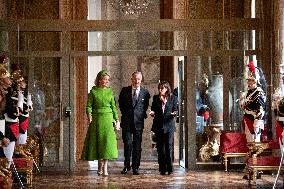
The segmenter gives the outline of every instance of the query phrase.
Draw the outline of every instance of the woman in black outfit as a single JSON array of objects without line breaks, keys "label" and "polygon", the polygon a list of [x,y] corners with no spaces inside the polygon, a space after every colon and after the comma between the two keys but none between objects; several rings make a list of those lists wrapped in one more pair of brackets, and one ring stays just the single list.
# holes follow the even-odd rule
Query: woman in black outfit
[{"label": "woman in black outfit", "polygon": [[155,133],[157,140],[157,144],[156,144],[158,155],[159,171],[161,175],[165,175],[167,171],[169,175],[173,173],[172,155],[173,143],[174,132],[176,131],[175,124],[175,117],[177,113],[178,108],[177,103],[177,99],[175,95],[172,95],[170,86],[167,81],[163,81],[158,84],[159,95],[153,95],[153,100],[150,115],[154,118],[152,128],[151,130]]}]

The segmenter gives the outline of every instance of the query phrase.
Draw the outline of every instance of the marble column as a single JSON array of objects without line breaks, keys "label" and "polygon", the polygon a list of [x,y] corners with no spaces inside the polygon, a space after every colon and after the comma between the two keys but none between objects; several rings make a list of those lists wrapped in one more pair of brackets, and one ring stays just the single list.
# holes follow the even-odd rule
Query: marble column
[{"label": "marble column", "polygon": [[[273,83],[273,88],[275,89],[279,87],[284,88],[282,81],[282,76],[284,76],[280,74],[280,71],[284,72],[282,64],[284,64],[284,2],[280,0],[276,0],[274,6],[275,15],[274,19],[275,29],[274,33],[275,39],[275,54],[273,67],[272,71]],[[284,91],[283,88],[282,91]]]},{"label": "marble column", "polygon": [[[160,68],[160,79],[163,80],[167,80],[173,88],[174,84],[174,72],[173,74],[174,66],[174,57],[168,56],[163,56],[159,58],[161,63]],[[174,33],[169,31],[164,31],[160,32],[160,49],[163,50],[173,50],[174,46]],[[172,0],[161,0],[160,3],[160,19],[173,19],[173,14],[174,9],[173,7],[174,1]]]},{"label": "marble column", "polygon": [[[282,94],[284,94],[284,87],[282,78],[284,75],[280,73],[284,73],[284,21],[284,2],[281,0],[275,0],[273,10],[274,8],[274,37],[275,45],[274,43],[275,51],[275,55],[272,60],[272,71],[271,75],[272,79],[272,93],[274,93],[277,88],[281,89]],[[274,140],[276,136],[275,126],[274,128],[275,123],[275,119],[273,117],[272,122],[272,126],[273,136]]]},{"label": "marble column", "polygon": [[[81,115],[79,116],[75,116],[75,123],[72,128],[74,129],[69,134],[75,144],[71,143],[70,145],[72,149],[75,153],[75,161],[80,159],[81,152],[83,147],[84,140],[84,136],[87,129],[86,124],[86,116],[85,109],[86,99],[88,91],[88,68],[87,61],[88,57],[71,57],[74,61],[70,60],[70,66],[72,66],[74,70],[74,77],[71,76],[71,80],[74,82],[75,90],[71,90],[72,94],[74,94],[74,99],[70,99],[74,102],[74,115]],[[71,20],[86,20],[88,12],[87,11],[87,0],[61,0],[60,3],[60,19]],[[71,35],[70,44],[71,42],[70,50],[86,51],[88,50],[87,41],[88,39],[87,32],[74,32],[68,34]],[[64,64],[62,65],[68,66],[68,64]],[[70,157],[73,162],[73,157]],[[68,149],[66,145],[64,148]],[[67,67],[62,69],[67,69]],[[73,87],[69,86],[70,87],[73,89]]]}]

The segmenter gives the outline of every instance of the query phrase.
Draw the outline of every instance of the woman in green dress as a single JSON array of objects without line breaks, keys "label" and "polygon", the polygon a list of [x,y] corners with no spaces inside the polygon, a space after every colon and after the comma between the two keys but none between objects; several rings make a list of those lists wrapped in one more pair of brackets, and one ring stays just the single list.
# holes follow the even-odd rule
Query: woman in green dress
[{"label": "woman in green dress", "polygon": [[110,77],[107,71],[103,70],[98,73],[95,82],[95,84],[88,95],[88,99],[87,103],[86,110],[88,117],[89,126],[85,140],[82,154],[81,159],[91,161],[98,160],[98,175],[108,175],[107,166],[109,160],[113,160],[118,158],[118,153],[116,136],[115,129],[119,131],[119,123],[117,109],[112,89],[108,86]]}]

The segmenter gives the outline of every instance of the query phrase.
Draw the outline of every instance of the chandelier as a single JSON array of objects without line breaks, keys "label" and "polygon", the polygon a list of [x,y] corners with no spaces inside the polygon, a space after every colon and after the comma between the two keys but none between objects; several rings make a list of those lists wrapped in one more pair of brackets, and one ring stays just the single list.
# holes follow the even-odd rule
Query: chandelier
[{"label": "chandelier", "polygon": [[111,0],[109,1],[112,7],[117,10],[121,12],[126,15],[140,15],[146,12],[148,8],[151,3],[151,0]]}]

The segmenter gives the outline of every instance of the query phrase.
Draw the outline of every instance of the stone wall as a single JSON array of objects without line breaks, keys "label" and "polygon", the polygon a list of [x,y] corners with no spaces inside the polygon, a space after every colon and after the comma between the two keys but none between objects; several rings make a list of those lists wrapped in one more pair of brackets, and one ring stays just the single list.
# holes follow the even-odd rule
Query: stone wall
[{"label": "stone wall", "polygon": [[[131,56],[109,56],[103,58],[103,67],[110,71],[111,79],[111,86],[114,90],[117,101],[121,88],[123,87],[131,85],[131,74],[135,71],[140,70],[143,74],[143,81],[142,86],[149,90],[151,97],[158,92],[157,87],[160,76],[160,61],[159,57]],[[160,36],[159,32],[130,32],[113,32],[103,33],[103,50],[113,51],[114,50],[157,50],[161,47],[159,42]],[[127,16],[112,7],[107,3],[102,6],[106,9],[103,14],[104,14],[102,19],[110,20],[108,19],[137,19],[150,18],[159,19],[159,9],[159,0],[154,0],[149,8],[149,11],[141,15]],[[152,144],[150,136],[150,132],[152,124],[152,118],[148,117],[145,121],[145,128],[143,133],[142,148],[142,160],[146,160],[156,158],[150,155],[152,150],[151,146]],[[119,158],[123,159],[122,149],[123,151],[123,143],[121,135],[121,132],[118,132],[118,147],[120,151]]]}]

